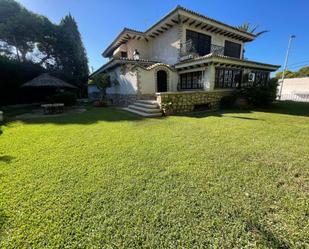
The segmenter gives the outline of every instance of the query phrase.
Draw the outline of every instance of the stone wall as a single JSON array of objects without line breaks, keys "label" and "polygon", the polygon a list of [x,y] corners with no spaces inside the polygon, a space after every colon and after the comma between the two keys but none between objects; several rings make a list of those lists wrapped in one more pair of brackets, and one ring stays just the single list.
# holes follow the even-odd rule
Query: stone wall
[{"label": "stone wall", "polygon": [[157,93],[157,100],[160,105],[165,101],[171,101],[172,104],[171,109],[171,113],[180,113],[194,111],[197,105],[205,105],[200,108],[211,109],[217,109],[221,106],[219,106],[221,98],[225,96],[231,95],[233,91],[231,90],[215,90],[213,91],[197,91],[175,92]]},{"label": "stone wall", "polygon": [[109,104],[117,106],[121,106],[125,107],[132,104],[136,101],[137,97],[137,95],[135,94],[107,94],[107,99],[109,103]]}]

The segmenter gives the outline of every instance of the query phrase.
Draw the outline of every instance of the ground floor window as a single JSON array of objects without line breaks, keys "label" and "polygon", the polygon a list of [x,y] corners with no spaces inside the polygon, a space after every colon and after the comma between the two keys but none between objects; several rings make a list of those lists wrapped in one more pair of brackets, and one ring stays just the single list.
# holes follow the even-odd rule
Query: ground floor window
[{"label": "ground floor window", "polygon": [[242,72],[240,69],[224,68],[216,68],[215,81],[215,88],[239,88],[241,84]]},{"label": "ground floor window", "polygon": [[192,72],[188,73],[180,74],[180,87],[182,90],[195,89],[202,89],[203,87],[203,76],[202,71],[198,71],[196,72]]},{"label": "ground floor window", "polygon": [[269,72],[263,71],[253,71],[251,72],[255,75],[254,80],[254,85],[266,85],[268,81],[269,76]]}]

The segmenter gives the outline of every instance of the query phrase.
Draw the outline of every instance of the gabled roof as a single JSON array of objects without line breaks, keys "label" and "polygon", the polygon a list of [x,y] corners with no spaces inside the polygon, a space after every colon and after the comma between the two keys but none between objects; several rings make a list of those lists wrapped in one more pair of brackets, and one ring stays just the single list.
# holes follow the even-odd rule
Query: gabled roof
[{"label": "gabled roof", "polygon": [[254,40],[257,37],[253,34],[249,33],[227,24],[221,22],[203,15],[187,9],[181,6],[178,6],[166,15],[144,32],[134,30],[128,28],[124,28],[112,43],[108,47],[102,54],[104,57],[108,57],[112,55],[113,51],[122,44],[126,42],[131,39],[144,39],[147,43],[149,39],[153,39],[165,32],[174,26],[180,24],[187,24],[191,26],[219,34],[246,42]]}]

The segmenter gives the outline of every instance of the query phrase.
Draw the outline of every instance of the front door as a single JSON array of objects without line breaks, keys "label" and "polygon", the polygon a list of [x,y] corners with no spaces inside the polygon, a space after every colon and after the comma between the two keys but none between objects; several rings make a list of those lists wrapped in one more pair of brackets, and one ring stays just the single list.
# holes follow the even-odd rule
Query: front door
[{"label": "front door", "polygon": [[157,91],[160,92],[167,92],[167,75],[166,71],[162,70],[161,70],[157,72]]}]

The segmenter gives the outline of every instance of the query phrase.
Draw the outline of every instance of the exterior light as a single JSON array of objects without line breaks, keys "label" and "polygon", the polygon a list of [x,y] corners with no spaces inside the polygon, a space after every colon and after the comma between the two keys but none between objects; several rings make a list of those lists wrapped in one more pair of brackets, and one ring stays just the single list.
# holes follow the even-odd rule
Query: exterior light
[{"label": "exterior light", "polygon": [[133,53],[133,59],[136,60],[140,60],[140,55],[137,49],[135,49]]}]

